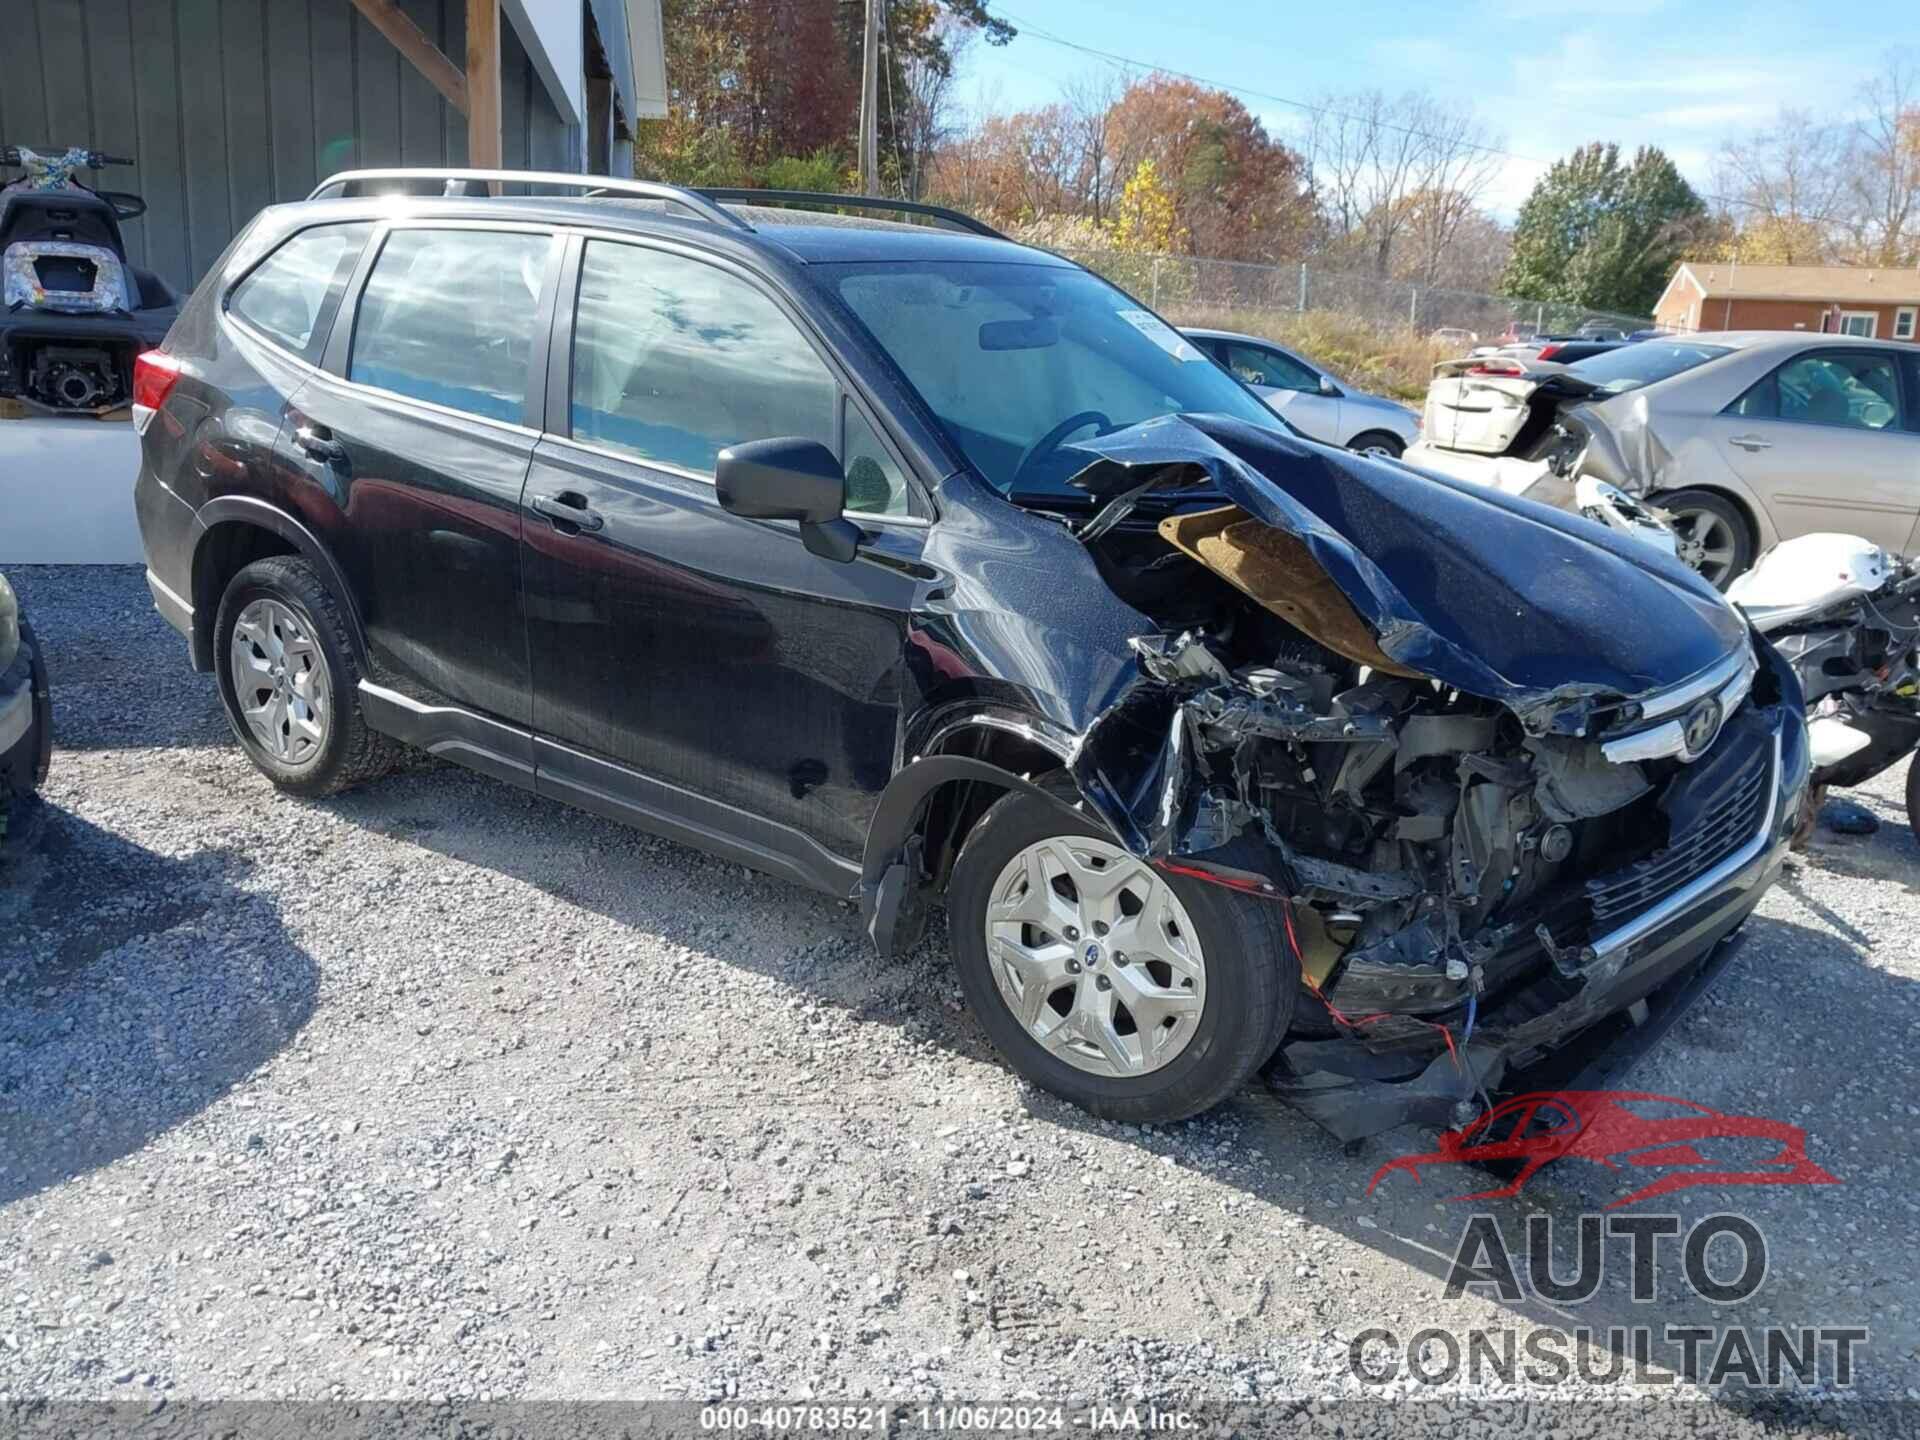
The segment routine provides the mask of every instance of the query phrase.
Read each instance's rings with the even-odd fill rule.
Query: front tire
[[[948,895],[952,953],[969,1006],[1005,1059],[1030,1082],[1103,1118],[1134,1124],[1168,1123],[1207,1110],[1237,1090],[1272,1053],[1288,1025],[1297,988],[1277,905],[1155,870],[1115,844],[1110,834],[1072,812],[1032,795],[1014,792],[996,803],[967,838],[955,865]]]
[[[334,794],[378,777],[392,767],[398,744],[367,726],[357,701],[361,672],[342,607],[309,562],[293,556],[273,556],[248,564],[230,581],[217,613],[214,641],[221,696],[234,732],[252,763],[280,789],[306,798]]]
[[[1672,516],[1671,525],[1679,541],[1679,557],[1717,589],[1723,591],[1752,565],[1757,545],[1751,524],[1738,504],[1717,492],[1700,489],[1685,489],[1660,497],[1658,506]]]
[[[1370,431],[1355,437],[1348,448],[1356,452],[1398,460],[1404,452],[1404,442],[1396,435],[1383,431]]]

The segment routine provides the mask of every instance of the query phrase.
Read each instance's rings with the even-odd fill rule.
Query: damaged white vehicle
[[[1790,332],[1732,332],[1644,341],[1564,366],[1495,355],[1437,365],[1426,403],[1422,440],[1404,455],[1408,464],[1583,513],[1657,544],[1675,543],[1680,557],[1722,590],[1778,540],[1830,529],[1856,533],[1895,553],[1914,550],[1920,507],[1920,354],[1910,345]],[[1672,529],[1673,543],[1656,536],[1661,524]]]

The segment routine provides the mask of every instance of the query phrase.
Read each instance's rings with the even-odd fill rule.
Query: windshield
[[[1063,452],[1065,444],[1170,414],[1215,412],[1273,429],[1284,429],[1279,417],[1176,331],[1088,271],[1051,265],[931,262],[822,265],[845,305],[898,366],[971,464],[999,491],[1025,499],[1079,494],[1064,483],[1088,463],[1085,453]]]
[[[1730,352],[1727,347],[1684,342],[1649,340],[1635,343],[1571,363],[1567,370],[1599,386],[1601,395],[1615,395],[1674,376]]]

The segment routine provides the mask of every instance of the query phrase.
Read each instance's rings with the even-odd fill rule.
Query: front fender
[[[1033,782],[991,762],[969,756],[937,754],[917,760],[897,773],[884,791],[870,825],[860,885],[862,915],[870,938],[883,958],[893,956],[899,941],[917,933],[918,898],[922,879],[916,857],[918,830],[926,805],[938,788],[953,782],[981,783],[1036,796],[1070,814],[1079,814],[1072,797]]]

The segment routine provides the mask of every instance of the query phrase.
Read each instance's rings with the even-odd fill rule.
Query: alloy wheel
[[[1120,847],[1092,837],[1058,836],[1037,842],[1015,853],[992,884],[985,923],[988,960],[1000,997],[1033,1040],[1058,1059],[1092,1074],[1125,1078],[1150,1074],[1175,1060],[1196,1034],[1205,1003],[1205,965],[1195,925],[1165,879]]]
[[[296,612],[279,600],[263,598],[248,603],[236,619],[230,643],[230,671],[236,703],[243,720],[262,747],[280,763],[297,766],[313,758],[326,744],[331,716],[331,693],[325,660],[314,636]]]
[[[1723,587],[1729,578],[1737,550],[1737,541],[1731,526],[1724,517],[1707,510],[1680,509],[1671,512],[1671,526],[1678,540],[1678,557],[1716,587]]]

